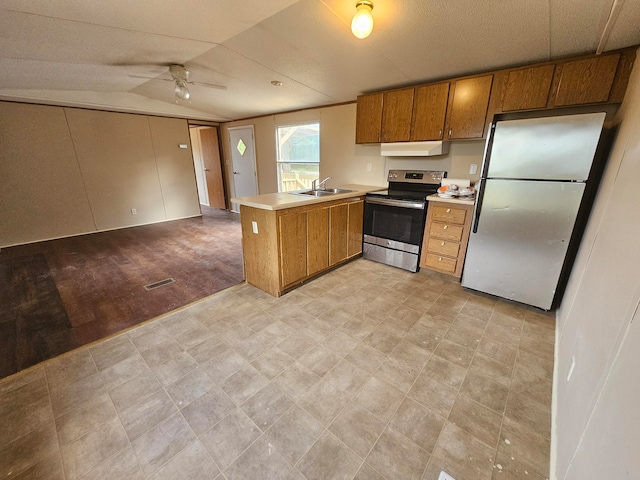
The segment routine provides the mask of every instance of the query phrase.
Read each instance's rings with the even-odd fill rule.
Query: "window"
[[[276,131],[277,139],[277,161],[279,192],[284,192],[310,188],[313,180],[318,179],[319,175],[320,145],[320,126],[319,122],[278,126]]]

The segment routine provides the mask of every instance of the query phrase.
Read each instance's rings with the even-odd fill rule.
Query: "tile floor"
[[[551,383],[553,364],[554,316],[468,292],[447,277],[424,271],[414,274],[359,259],[276,300],[248,285],[239,286],[106,340],[79,349],[0,381],[0,479],[151,479],[436,480],[443,469],[459,480],[546,479],[549,467]]]

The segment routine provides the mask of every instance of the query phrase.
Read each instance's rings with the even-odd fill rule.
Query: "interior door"
[[[233,172],[234,196],[238,197],[258,195],[253,126],[229,128],[229,135]],[[237,204],[232,204],[232,211],[239,212],[239,208]]]
[[[214,208],[226,209],[226,204],[222,169],[219,146],[218,130],[214,127],[204,128],[199,130],[202,152],[202,158],[204,166],[205,179],[208,193],[209,205]]]

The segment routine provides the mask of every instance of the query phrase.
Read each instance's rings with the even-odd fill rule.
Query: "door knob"
[[[204,168],[205,173],[206,172],[210,171],[210,169],[206,168]]]

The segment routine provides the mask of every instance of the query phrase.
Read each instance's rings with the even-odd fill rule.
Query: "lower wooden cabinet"
[[[348,204],[341,204],[330,207],[329,220],[329,264],[334,265],[346,259],[347,257],[348,233]]]
[[[282,280],[281,282],[284,286],[290,284],[307,275],[308,265],[307,254],[308,256],[307,239],[307,234],[308,214],[304,212],[280,216],[278,228]]]
[[[469,205],[451,202],[430,201],[428,209],[420,262],[421,267],[452,275],[458,278],[461,277],[470,230],[473,209],[473,205]]]
[[[364,201],[359,197],[332,201],[306,206],[274,211],[241,206],[241,217],[245,274],[247,282],[276,297],[308,279],[348,260],[356,257],[362,253],[362,230]]]
[[[306,212],[307,219],[306,230],[307,260],[307,269],[304,275],[298,276],[298,279],[308,275],[313,275],[322,271],[329,267],[329,208],[317,208]]]

